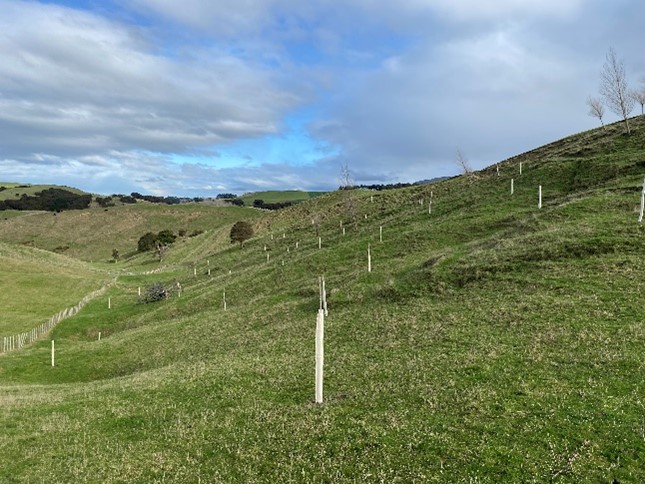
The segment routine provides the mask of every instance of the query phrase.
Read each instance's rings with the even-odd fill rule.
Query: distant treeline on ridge
[[[0,210],[41,210],[57,212],[64,210],[84,209],[89,207],[93,196],[86,194],[79,194],[59,188],[50,188],[34,194],[33,196],[25,194],[17,199],[0,200]]]

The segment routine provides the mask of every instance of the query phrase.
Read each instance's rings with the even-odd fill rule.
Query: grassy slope
[[[0,336],[7,336],[30,330],[61,310],[76,304],[87,294],[103,286],[110,278],[108,274],[96,270],[88,265],[66,257],[37,249],[0,244],[0,306],[3,310],[0,319]]]
[[[462,177],[436,185],[373,194],[363,191],[331,194],[255,222],[260,234],[242,250],[234,247],[190,250],[200,240],[189,240],[179,249],[190,261],[200,254],[197,277],[177,253],[171,272],[153,276],[121,276],[118,286],[53,331],[59,350],[57,368],[48,367],[48,341],[0,358],[1,395],[0,478],[10,482],[33,480],[114,482],[119,481],[359,481],[612,482],[642,482],[645,478],[643,347],[645,336],[642,304],[645,239],[636,213],[645,165],[645,121],[638,118],[632,138],[621,137],[619,126],[578,135],[500,164],[501,177],[492,168],[469,179]],[[330,308],[326,331],[326,404],[313,405],[313,329],[318,301],[316,276],[326,273]],[[183,295],[149,307],[135,304],[137,286],[155,279],[182,283]],[[366,244],[372,245],[374,272],[366,274]],[[537,210],[537,184],[544,188],[544,208]],[[229,311],[223,312],[221,299],[225,287]],[[419,201],[426,203],[433,194],[432,215]],[[384,243],[378,242],[378,226],[384,226]],[[509,197],[510,179],[515,178],[515,196]],[[317,250],[317,224],[324,248]],[[105,298],[112,297],[114,308],[108,312]],[[348,233],[340,234],[341,219]]]
[[[7,189],[0,191],[0,200],[3,200],[17,198],[24,194],[31,196],[35,195],[38,192],[51,188],[65,189],[65,190],[80,194],[84,194],[85,192],[75,188],[65,186],[51,185],[37,185],[23,184],[4,182],[0,182],[0,187],[3,186]]]
[[[220,236],[218,240],[223,238],[222,234],[227,234],[234,222],[240,219],[253,219],[260,215],[255,210],[235,207],[215,207],[199,204],[187,204],[167,206],[143,203],[129,205],[123,205],[106,209],[94,208],[87,210],[66,211],[58,214],[40,213],[16,219],[0,220],[0,240],[8,243],[29,244],[47,250],[68,247],[64,254],[88,261],[107,261],[111,258],[113,249],[117,248],[125,258],[133,256],[136,251],[138,239],[147,231],[158,232],[168,228],[176,233],[183,228],[189,234],[197,230],[202,231],[216,230]]]
[[[252,206],[255,199],[262,199],[265,203],[274,203],[291,201],[292,202],[299,202],[311,199],[324,194],[326,192],[308,192],[293,190],[287,190],[283,191],[268,191],[248,193],[240,197],[244,201],[246,206]]]

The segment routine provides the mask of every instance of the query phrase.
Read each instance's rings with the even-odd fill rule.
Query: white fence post
[[[511,187],[510,192],[512,196],[514,193],[514,179],[511,179]]]
[[[371,258],[371,246],[372,245],[368,244],[367,254],[368,260],[368,273],[371,273],[372,269]]]
[[[382,244],[383,240],[383,228],[381,225],[379,228],[379,240]]]
[[[325,317],[324,310],[320,309],[319,308],[317,316],[315,339],[315,399],[316,403],[323,403],[323,378],[324,356],[324,319]]]
[[[55,365],[55,345],[54,340],[52,340],[51,349],[51,366],[54,367]]]
[[[644,215],[645,209],[645,182],[644,180],[643,189],[641,195],[641,201],[640,214],[638,222],[642,223]]]
[[[539,193],[538,208],[541,209],[542,207],[542,187],[543,186],[539,185]]]

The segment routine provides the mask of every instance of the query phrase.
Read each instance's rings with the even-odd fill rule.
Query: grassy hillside
[[[645,478],[645,388],[644,227],[636,222],[645,168],[645,118],[634,118],[634,134],[626,138],[618,125],[573,136],[509,160],[481,172],[432,185],[374,193],[360,190],[329,194],[253,221],[258,235],[243,248],[216,242],[217,231],[186,240],[160,274],[120,274],[117,284],[51,333],[58,349],[56,368],[49,366],[49,340],[0,357],[0,437],[1,479],[10,482],[46,481],[135,482],[643,482]],[[313,404],[313,335],[318,304],[318,275],[326,274],[330,312],[325,329],[325,404]],[[155,281],[183,289],[164,302],[137,305],[137,290]],[[543,207],[537,208],[537,185],[543,185]],[[367,246],[371,248],[373,271],[367,272]],[[138,258],[126,270],[137,272]]]
[[[255,199],[260,199],[267,203],[292,202],[300,202],[314,198],[325,194],[325,192],[309,192],[293,190],[287,190],[283,191],[267,191],[248,193],[238,197],[243,200],[246,206],[252,206]]]
[[[88,261],[110,261],[113,248],[117,248],[125,259],[136,254],[138,239],[145,233],[171,229],[175,234],[184,229],[188,235],[202,231],[215,231],[216,236],[206,238],[209,242],[202,250],[208,250],[228,243],[228,231],[237,220],[246,219],[251,220],[260,216],[256,210],[234,207],[216,207],[199,204],[186,204],[169,206],[146,203],[128,204],[106,209],[72,210],[56,214],[48,212],[15,219],[2,220],[0,212],[0,241],[17,244],[30,245],[50,251],[57,250],[69,256]]]
[[[63,309],[77,304],[86,294],[101,287],[110,279],[109,275],[98,271],[87,265],[69,258],[33,248],[13,246],[0,243],[0,305],[2,312],[0,319],[0,337],[12,335],[32,329]]]
[[[75,188],[64,186],[52,185],[24,184],[5,182],[0,182],[0,187],[5,187],[5,189],[0,191],[0,200],[4,200],[18,198],[24,194],[29,196],[33,196],[38,192],[52,188],[64,189],[71,192],[79,194],[84,194],[85,192]]]

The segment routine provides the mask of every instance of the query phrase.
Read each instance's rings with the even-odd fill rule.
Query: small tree
[[[456,162],[462,171],[462,174],[467,175],[471,174],[472,173],[472,169],[468,160],[462,152],[458,148],[456,155]]]
[[[239,242],[241,249],[243,246],[244,242],[252,237],[254,233],[252,225],[248,222],[244,221],[238,221],[232,226],[230,233],[231,243]]]
[[[604,98],[607,105],[612,111],[624,120],[628,135],[631,132],[628,120],[629,115],[633,109],[635,101],[629,90],[623,62],[619,60],[614,49],[610,48],[606,56],[606,61],[601,72],[600,92]]]
[[[589,107],[588,115],[599,119],[603,128],[606,129],[602,118],[603,118],[605,112],[604,110],[604,106],[601,100],[590,96],[587,99],[587,104]]]
[[[358,219],[358,204],[354,195],[354,184],[348,163],[344,163],[341,167],[340,178],[340,188],[344,193],[344,197],[346,216],[355,227]],[[317,232],[318,234],[318,227]]]
[[[161,244],[168,245],[174,243],[177,237],[174,234],[172,230],[166,229],[161,231],[157,234],[157,239]]]
[[[644,114],[645,96],[645,88],[641,88],[643,89],[637,90],[632,92],[632,96],[635,102],[641,105],[641,112],[642,116]]]
[[[151,232],[148,232],[141,237],[138,242],[138,252],[144,252],[152,250],[156,248],[157,235]]]

